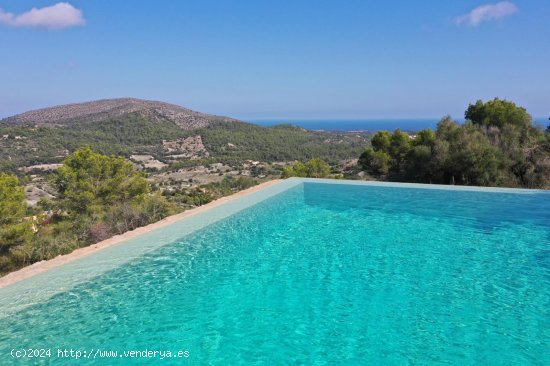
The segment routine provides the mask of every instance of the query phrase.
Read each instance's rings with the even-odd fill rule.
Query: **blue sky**
[[[515,101],[535,116],[550,116],[550,3],[546,0],[478,1],[465,0],[457,1],[426,0],[348,1],[254,1],[157,1],[68,0],[67,4],[41,0],[0,0],[0,81],[0,117],[36,108],[72,102],[127,96],[166,101],[201,111],[246,119],[421,118],[440,117],[446,114],[461,118],[468,103],[497,96]]]

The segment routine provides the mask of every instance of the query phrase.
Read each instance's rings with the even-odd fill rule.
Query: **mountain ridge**
[[[0,120],[0,124],[8,125],[29,125],[53,127],[70,125],[72,121],[83,121],[98,122],[127,115],[133,113],[138,113],[149,119],[155,119],[162,118],[173,122],[184,130],[191,130],[208,126],[216,122],[235,122],[239,120],[228,117],[213,115],[199,112],[173,104],[157,101],[126,97],[124,98],[103,99],[92,101],[67,104],[32,110]]]

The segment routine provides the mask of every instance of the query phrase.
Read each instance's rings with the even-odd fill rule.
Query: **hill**
[[[356,158],[363,150],[367,140],[366,135],[309,131],[293,126],[262,127],[228,118],[210,115],[165,103],[126,98],[122,99],[106,100],[47,108],[28,112],[0,121],[0,171],[33,171],[36,165],[57,164],[69,153],[87,144],[102,154],[114,154],[128,157],[137,156],[137,160],[147,161],[144,166],[177,167],[219,162],[237,165],[246,160],[260,160],[266,162],[304,160],[318,157],[334,163],[344,159]]]
[[[171,121],[184,130],[189,130],[207,126],[214,122],[221,122],[236,121],[231,118],[211,115],[198,112],[175,105],[157,101],[152,101],[133,98],[120,98],[116,99],[109,99],[57,106],[30,111],[1,120],[0,123],[12,125],[31,125],[37,127],[53,127],[64,126],[83,121],[96,122],[124,117],[130,114],[137,114],[150,120],[163,119]]]

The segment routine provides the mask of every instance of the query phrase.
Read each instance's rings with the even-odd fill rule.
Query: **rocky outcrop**
[[[209,156],[209,154],[206,148],[203,143],[201,136],[193,136],[185,138],[181,138],[173,141],[163,141],[163,146],[165,151],[169,153],[171,158],[183,158],[196,159]]]

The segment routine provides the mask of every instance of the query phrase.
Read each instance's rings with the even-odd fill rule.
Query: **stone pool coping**
[[[279,179],[275,179],[238,192],[234,194],[220,198],[205,205],[182,212],[165,218],[159,221],[113,237],[86,247],[77,249],[70,253],[65,255],[61,255],[51,259],[38,262],[8,274],[0,278],[0,289],[37,275],[87,256],[102,250],[124,242],[150,232],[167,226],[187,218],[197,215],[215,208],[226,203],[251,194],[271,186],[281,183],[283,180]]]

